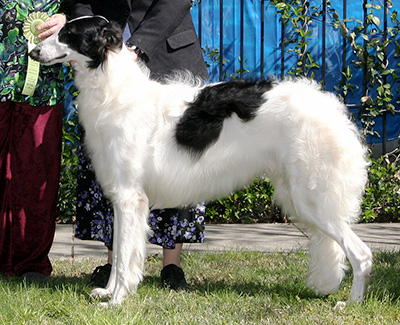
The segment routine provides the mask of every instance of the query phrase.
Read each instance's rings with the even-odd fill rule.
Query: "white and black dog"
[[[321,91],[316,83],[302,79],[295,81],[235,81],[205,85],[190,81],[185,75],[165,83],[150,80],[148,71],[123,44],[121,29],[100,16],[79,18],[68,23],[56,34],[40,43],[30,54],[32,58],[46,65],[75,60],[76,83],[80,92],[78,99],[79,118],[86,132],[86,145],[91,154],[96,175],[105,193],[113,202],[115,214],[113,265],[109,282],[105,289],[95,289],[91,294],[102,298],[111,296],[110,304],[120,304],[129,294],[135,291],[143,275],[149,208],[171,208],[221,198],[250,184],[256,176],[268,175],[275,187],[275,200],[290,218],[307,229],[310,237],[310,270],[308,284],[317,294],[326,295],[337,290],[345,274],[347,256],[353,269],[354,278],[349,301],[362,301],[372,266],[371,251],[352,230],[350,224],[358,219],[363,191],[367,180],[367,167],[366,151],[356,127],[350,120],[346,108],[334,95]]]

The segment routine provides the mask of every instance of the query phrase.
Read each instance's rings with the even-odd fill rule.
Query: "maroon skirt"
[[[33,107],[24,103],[5,102],[0,104],[0,273],[13,276],[19,276],[27,272],[35,272],[50,275],[52,268],[48,255],[54,238],[57,198],[60,174],[62,129],[62,104],[48,107]]]

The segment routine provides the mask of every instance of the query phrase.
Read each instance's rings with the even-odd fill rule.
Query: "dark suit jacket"
[[[71,18],[87,15],[101,15],[120,24],[123,29],[127,23],[129,25],[132,35],[129,42],[143,50],[148,59],[146,63],[152,73],[152,77],[156,78],[170,74],[173,70],[182,69],[188,70],[205,80],[209,77],[207,69],[197,37],[190,12],[192,1],[188,0],[75,0],[71,10]]]

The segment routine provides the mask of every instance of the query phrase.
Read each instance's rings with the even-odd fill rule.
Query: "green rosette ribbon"
[[[37,26],[45,22],[51,18],[45,13],[41,12],[33,12],[28,16],[23,25],[23,34],[28,42],[28,54],[41,40],[37,37],[42,31],[37,30]],[[27,74],[22,92],[23,95],[32,96],[36,87],[37,82],[39,74],[40,67],[40,63],[28,57],[28,63]]]

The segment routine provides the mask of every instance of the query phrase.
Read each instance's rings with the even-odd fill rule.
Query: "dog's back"
[[[228,116],[223,112],[225,103],[220,107],[222,93],[215,91],[216,98],[202,101],[202,89],[193,103],[188,103],[187,108],[180,117],[173,117],[174,124],[163,125],[156,130],[152,141],[164,141],[163,145],[151,144],[155,149],[152,153],[153,168],[147,168],[148,172],[150,201],[158,207],[171,207],[225,196],[235,190],[247,185],[257,176],[268,175],[275,183],[287,173],[304,187],[320,192],[325,191],[331,179],[345,174],[354,175],[359,181],[351,191],[361,195],[366,179],[366,170],[365,149],[361,144],[357,130],[349,120],[343,105],[334,97],[326,93],[322,93],[316,85],[307,81],[288,81],[278,84],[274,84],[261,94],[254,95],[260,99],[259,107],[254,108],[254,98],[241,98],[241,104],[248,102],[252,104],[248,107],[241,107],[243,116],[246,110],[249,115],[244,118],[235,113]],[[189,178],[194,186],[189,190],[179,185]],[[352,185],[343,181],[341,192],[346,193]],[[236,84],[227,82],[224,86],[233,91],[237,90]],[[349,218],[357,216],[357,210]],[[232,178],[232,172],[236,177]]]

